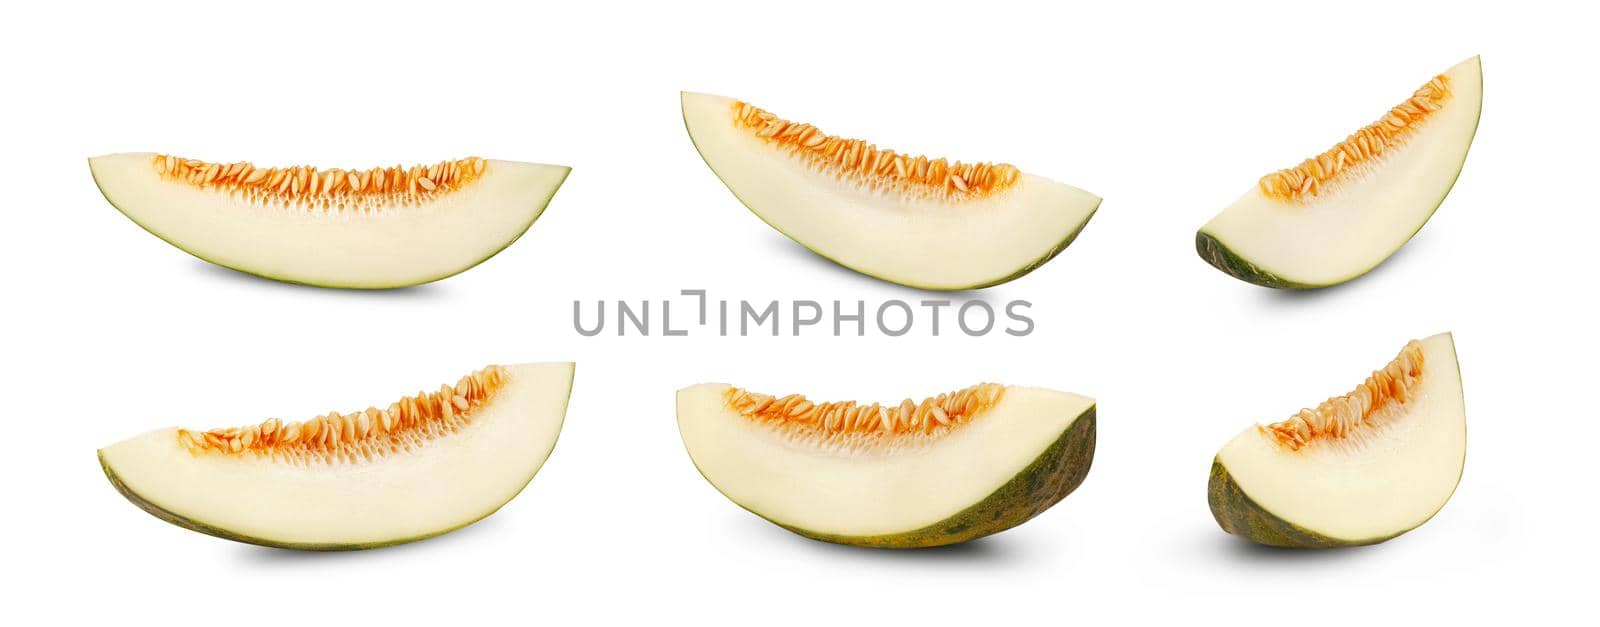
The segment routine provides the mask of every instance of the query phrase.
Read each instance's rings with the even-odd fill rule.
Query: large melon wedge
[[[978,288],[1013,280],[1044,264],[1071,243],[1098,207],[1101,199],[1080,189],[1021,172],[1011,165],[954,162],[900,154],[860,141],[829,136],[810,125],[789,122],[747,104],[715,95],[682,93],[683,116],[691,139],[710,168],[752,212],[776,229],[817,254],[859,272],[906,286],[943,290]]]
[[[571,362],[487,367],[435,392],[404,398],[385,409],[372,408],[343,415],[336,412],[300,423],[282,423],[275,419],[254,426],[201,432],[172,428],[157,430],[109,446],[99,452],[102,467],[116,489],[142,509],[173,524],[218,537],[265,546],[317,550],[363,549],[409,542],[449,532],[487,517],[516,496],[537,472],[553,448],[562,425],[574,372]]]
[[[1212,467],[1208,495],[1212,513],[1224,530],[1262,544],[1285,547],[1320,548],[1373,544],[1398,536],[1425,523],[1441,509],[1453,493],[1463,471],[1466,445],[1465,410],[1456,356],[1451,335],[1443,334],[1409,343],[1395,359],[1346,396],[1333,398],[1280,423],[1248,428],[1218,452]]]
[[[1258,184],[1200,229],[1195,241],[1200,257],[1231,276],[1260,285],[1279,288],[1316,288],[1342,283],[1363,275],[1386,260],[1418,232],[1444,200],[1461,171],[1477,127],[1481,110],[1482,80],[1479,58],[1473,57],[1429,81],[1404,102],[1331,149],[1292,168],[1266,175]]]
[[[470,158],[425,166],[323,171],[308,167],[256,168],[247,163],[218,164],[147,153],[122,153],[90,158],[92,175],[107,200],[135,223],[169,243],[204,260],[233,269],[286,282],[341,288],[392,288],[420,284],[452,276],[485,261],[514,242],[537,220],[571,169],[561,166]]]
[[[813,403],[796,394],[778,398],[718,384],[701,384],[678,391],[677,409],[680,432],[690,456],[702,475],[728,498],[748,510],[795,533],[827,542],[882,548],[928,547],[964,542],[1018,526],[1061,500],[1082,482],[1090,468],[1095,446],[1095,402],[1087,397],[1044,389],[983,384],[916,403],[908,399],[899,404]]]

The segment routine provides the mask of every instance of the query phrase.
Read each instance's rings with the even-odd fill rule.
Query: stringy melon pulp
[[[1352,280],[1382,263],[1419,231],[1448,194],[1460,172],[1473,139],[1481,112],[1482,76],[1478,57],[1459,63],[1421,88],[1414,96],[1336,147],[1295,167],[1267,176],[1203,227],[1196,238],[1201,255],[1215,266],[1241,279],[1274,287],[1320,287]]]
[[[1006,164],[962,164],[895,153],[860,141],[827,136],[808,124],[790,123],[744,103],[715,95],[682,93],[683,117],[692,140],[709,167],[752,212],[776,229],[820,255],[862,273],[899,284],[930,289],[967,289],[1002,283],[1027,273],[1052,258],[1073,240],[1098,207],[1101,199],[1080,189],[1021,172]]]
[[[346,549],[388,545],[429,537],[460,528],[491,514],[514,497],[533,477],[553,448],[562,424],[575,366],[567,362],[491,367],[440,391],[408,397],[382,411],[376,408],[344,415],[333,414],[298,423],[267,422],[257,426],[200,432],[171,428],[156,430],[101,449],[101,464],[120,492],[151,513],[181,526],[234,540],[287,548]],[[477,392],[467,391],[477,377]]]
[[[729,402],[745,392],[723,384],[703,384],[679,390],[677,406],[681,435],[693,461],[707,480],[734,502],[763,517],[802,534],[838,542],[896,546],[895,536],[926,530],[980,504],[1018,477],[1029,477],[1034,487],[1051,486],[1059,474],[1071,475],[1070,484],[1020,496],[1048,501],[1009,504],[1028,513],[977,536],[1017,524],[1054,503],[1081,482],[1093,453],[1093,399],[1045,389],[988,384],[964,391],[979,395],[964,401],[960,392],[925,401],[860,410],[861,405],[839,403],[815,406],[801,397],[754,396],[758,401]],[[1077,454],[1030,478],[1035,462],[1050,455],[1075,424],[1079,441],[1069,443]],[[908,545],[925,546],[970,539],[967,527],[989,521],[963,521],[953,530],[936,529]],[[788,409],[767,409],[767,417],[748,411],[763,398]],[[941,400],[950,408],[941,419],[933,410]],[[859,411],[850,423],[851,409]]]
[[[561,166],[472,158],[426,166],[365,170],[318,170],[311,168],[255,168],[246,163],[214,164],[147,153],[120,153],[89,159],[94,178],[107,200],[137,224],[163,240],[208,262],[272,279],[327,287],[388,288],[419,284],[455,275],[495,255],[522,235],[541,214],[571,169]]]
[[[1390,366],[1378,372],[1351,395],[1336,398],[1281,423],[1251,427],[1229,442],[1215,459],[1252,503],[1268,514],[1330,544],[1363,544],[1392,537],[1422,524],[1440,510],[1453,493],[1463,469],[1466,446],[1465,410],[1453,339],[1447,332],[1411,344]],[[1229,515],[1225,503],[1219,521]],[[1213,511],[1220,506],[1213,493]]]

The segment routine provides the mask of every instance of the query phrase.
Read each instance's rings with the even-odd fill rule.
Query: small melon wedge
[[[1483,91],[1480,61],[1474,56],[1434,78],[1376,122],[1360,130],[1335,147],[1292,168],[1270,174],[1199,230],[1196,236],[1196,251],[1211,265],[1236,278],[1267,287],[1301,289],[1325,287],[1356,279],[1385,261],[1418,232],[1444,200],[1462,169],[1479,121]]]
[[[1452,496],[1463,471],[1466,447],[1465,409],[1452,335],[1445,333],[1409,343],[1395,359],[1346,396],[1334,398],[1280,423],[1248,428],[1230,442],[1214,457],[1207,498],[1216,521],[1228,532],[1261,544],[1300,548],[1325,548],[1375,544],[1408,532],[1432,518]]]
[[[88,161],[96,183],[108,201],[136,224],[172,245],[212,263],[275,280],[326,287],[377,289],[403,287],[439,280],[464,271],[492,257],[519,238],[541,214],[571,169],[563,166],[470,158],[425,166],[323,171],[308,167],[257,168],[247,163],[218,164],[149,153],[121,153],[92,158]]]
[[[1080,189],[1021,172],[1007,164],[972,164],[900,154],[861,141],[828,136],[810,125],[789,122],[742,102],[719,96],[685,92],[680,99],[689,136],[707,164],[740,201],[771,226],[817,254],[858,272],[900,285],[937,290],[981,288],[1013,280],[1044,264],[1070,244],[1095,212],[1101,199]]]
[[[964,542],[1009,529],[1043,512],[1077,488],[1091,467],[1095,443],[1095,402],[1090,398],[1045,389],[982,384],[915,403],[908,399],[897,405],[813,403],[798,395],[780,397],[752,393],[723,384],[701,384],[678,391],[677,412],[681,435],[694,464],[709,482],[736,504],[799,535],[834,543],[883,548],[930,547]]]
[[[385,410],[373,408],[344,415],[334,413],[295,424],[269,420],[257,426],[199,432],[173,428],[156,430],[106,447],[98,453],[104,472],[117,490],[141,509],[175,525],[230,540],[275,547],[314,550],[362,549],[405,543],[446,533],[485,518],[515,497],[534,476],[554,447],[564,418],[574,370],[572,362],[488,367],[461,379],[456,385],[402,399]]]

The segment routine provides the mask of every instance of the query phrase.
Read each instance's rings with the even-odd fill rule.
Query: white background
[[[1079,7],[995,3],[543,3],[517,7],[387,2],[358,6],[273,1],[236,6],[33,3],[9,7],[2,24],[5,303],[4,610],[32,621],[422,622],[560,624],[624,619],[746,624],[1027,621],[1340,622],[1578,612],[1594,581],[1596,405],[1593,400],[1596,120],[1594,18],[1534,2],[1500,3],[1101,3]],[[1107,199],[1074,246],[1025,279],[954,299],[1031,300],[1038,330],[1028,338],[917,333],[904,337],[579,337],[570,323],[573,299],[672,299],[680,289],[708,289],[713,299],[920,300],[931,295],[870,280],[818,259],[752,217],[703,165],[684,133],[676,100],[681,89],[721,93],[898,150],[1011,163]],[[95,465],[94,449],[161,425],[218,426],[366,407],[496,361],[575,360],[580,364],[565,431],[550,461],[521,497],[481,524],[428,542],[351,554],[304,554],[229,543],[166,525],[121,500]],[[676,437],[673,390],[706,380],[830,398],[895,400],[983,381],[1051,386],[1100,399],[1100,450],[1086,484],[1060,505],[1018,529],[958,548],[915,552],[861,551],[803,540],[740,510],[699,478]],[[353,167],[473,155],[566,164],[576,168],[544,216],[516,246],[468,273],[430,286],[377,294],[278,285],[205,264],[149,236],[109,207],[89,180],[86,156],[146,149],[208,159]],[[1469,410],[1469,457],[1460,490],[1433,522],[1386,545],[1318,554],[1262,550],[1223,534],[1211,519],[1203,494],[1211,455],[1237,431],[1346,391],[1413,337],[1455,332]],[[1226,278],[1194,255],[1192,232],[1266,172],[1298,162],[1380,115],[1432,75],[1482,53],[1486,88],[1481,128],[1458,185],[1422,233],[1383,267],[1353,284],[1309,294],[1278,293]]]

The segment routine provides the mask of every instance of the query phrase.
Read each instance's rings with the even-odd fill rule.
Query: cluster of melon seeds
[[[1315,441],[1359,443],[1363,434],[1372,433],[1386,417],[1393,417],[1415,396],[1423,376],[1423,355],[1420,343],[1413,340],[1406,345],[1399,355],[1384,368],[1373,373],[1368,379],[1349,394],[1329,399],[1313,409],[1305,409],[1287,420],[1259,428],[1289,450],[1297,451]]]
[[[835,447],[855,450],[888,448],[924,438],[935,438],[968,423],[999,402],[1005,391],[1005,385],[984,383],[953,392],[927,398],[919,403],[907,398],[897,405],[859,404],[853,401],[814,403],[799,394],[780,397],[731,388],[725,392],[726,406],[745,418],[773,429],[788,437],[820,447]]]
[[[335,209],[369,210],[388,205],[415,205],[441,194],[461,188],[482,176],[489,166],[485,159],[472,157],[425,166],[374,168],[366,170],[320,169],[309,166],[297,166],[282,168],[258,168],[246,162],[222,164],[157,154],[153,159],[153,166],[161,177],[208,189],[214,189],[243,196],[249,200],[289,206]]]
[[[500,366],[489,366],[462,378],[454,387],[445,385],[433,393],[423,392],[402,399],[383,410],[374,407],[348,414],[334,412],[302,422],[284,424],[274,418],[257,425],[200,432],[180,428],[176,434],[178,444],[192,454],[255,455],[295,462],[371,460],[408,449],[463,428],[472,421],[475,411],[487,404],[508,379],[508,372]]]
[[[894,153],[861,140],[841,138],[825,134],[810,124],[790,122],[744,102],[733,104],[733,115],[736,124],[771,144],[784,148],[815,169],[875,190],[889,191],[912,197],[957,200],[986,196],[1006,189],[1020,182],[1021,171],[1008,164],[964,163]]]
[[[1291,200],[1315,197],[1320,192],[1333,188],[1337,181],[1357,170],[1364,164],[1371,164],[1404,145],[1422,123],[1442,108],[1452,95],[1446,75],[1439,75],[1418,89],[1411,98],[1393,108],[1379,120],[1361,129],[1333,148],[1294,167],[1264,176],[1259,183],[1260,190],[1268,197]]]

